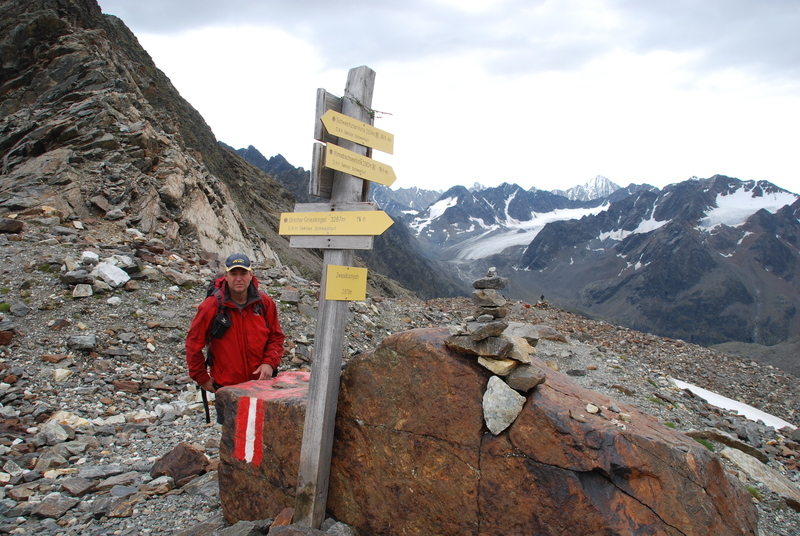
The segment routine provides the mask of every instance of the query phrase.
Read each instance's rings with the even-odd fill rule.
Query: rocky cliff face
[[[214,257],[239,249],[271,263],[292,262],[305,254],[289,251],[286,241],[276,235],[277,214],[288,206],[291,196],[274,181],[217,144],[213,134],[200,115],[178,93],[119,19],[103,15],[94,0],[36,0],[29,2],[3,1],[0,5],[0,50],[3,60],[0,70],[0,211],[19,212],[43,205],[55,206],[67,219],[95,217],[128,222],[149,236],[156,236],[168,241],[189,241]],[[309,256],[301,261],[313,272],[314,260]]]

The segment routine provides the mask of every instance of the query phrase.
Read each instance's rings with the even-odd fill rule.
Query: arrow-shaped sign
[[[322,122],[329,134],[346,139],[350,141],[388,153],[393,155],[393,144],[394,136],[390,133],[374,127],[356,119],[332,110],[327,110],[321,117]]]
[[[361,178],[389,186],[396,180],[396,176],[391,166],[382,163],[352,151],[347,150],[332,144],[328,143],[325,148],[325,160],[324,165],[329,168]]]
[[[393,224],[393,220],[383,211],[332,211],[328,212],[308,212],[280,213],[279,235],[313,235],[324,236],[328,235],[349,236],[380,235]]]

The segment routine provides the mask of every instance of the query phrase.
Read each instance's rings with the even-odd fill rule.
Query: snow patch
[[[608,203],[597,207],[574,209],[560,209],[545,213],[532,213],[529,221],[517,221],[512,218],[504,231],[493,232],[497,227],[486,227],[488,232],[480,236],[465,241],[459,246],[458,260],[469,260],[480,259],[491,255],[500,253],[509,247],[526,246],[534,239],[547,223],[568,220],[579,219],[585,216],[600,214],[608,209]]]
[[[737,242],[737,246],[741,245],[745,238],[754,233],[748,231],[746,232],[745,232],[741,239]]]
[[[458,200],[456,197],[451,197],[441,200],[440,200],[430,206],[428,210],[429,216],[427,217],[431,220],[437,219],[439,217],[449,208],[457,204]]]
[[[710,404],[725,409],[734,411],[750,420],[755,421],[761,420],[767,425],[777,429],[788,427],[792,429],[797,428],[793,424],[741,402],[728,398],[713,392],[686,382],[672,378],[669,379],[680,389],[686,389],[703,399]]]
[[[718,194],[716,200],[716,207],[706,211],[706,217],[699,221],[697,228],[701,230],[708,231],[718,226],[723,225],[734,227],[744,224],[749,217],[759,210],[764,209],[772,213],[776,212],[784,206],[794,203],[799,196],[788,192],[782,192],[766,193],[759,197],[754,197],[751,190],[741,188],[728,195]]]
[[[621,241],[633,234],[645,234],[655,230],[667,224],[671,220],[666,220],[660,221],[653,219],[651,214],[651,218],[640,222],[636,229],[629,231],[621,229],[617,229],[601,233],[597,238],[602,241],[609,239],[617,241]]]
[[[632,231],[628,231],[621,229],[617,229],[610,231],[601,233],[598,237],[599,240],[604,241],[610,239],[617,241],[622,241],[633,233]]]
[[[417,234],[421,234],[433,221],[439,217],[449,208],[457,204],[458,200],[456,197],[450,197],[436,202],[428,208],[428,218],[418,218],[408,224]]]

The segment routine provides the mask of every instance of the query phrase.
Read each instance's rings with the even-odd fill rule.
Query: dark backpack
[[[214,278],[208,285],[207,290],[206,297],[215,296],[217,304],[217,312],[208,329],[206,336],[206,366],[211,367],[213,363],[213,356],[210,346],[210,342],[212,338],[221,338],[227,331],[231,324],[231,320],[228,312],[223,303],[222,291],[217,285],[218,278]]]

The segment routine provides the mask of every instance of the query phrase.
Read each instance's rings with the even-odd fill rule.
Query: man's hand
[[[261,364],[252,374],[258,374],[258,380],[263,380],[272,378],[273,367],[268,364]]]
[[[210,378],[208,381],[202,384],[201,383],[201,388],[209,392],[213,393],[217,390],[213,387],[213,382]]]

